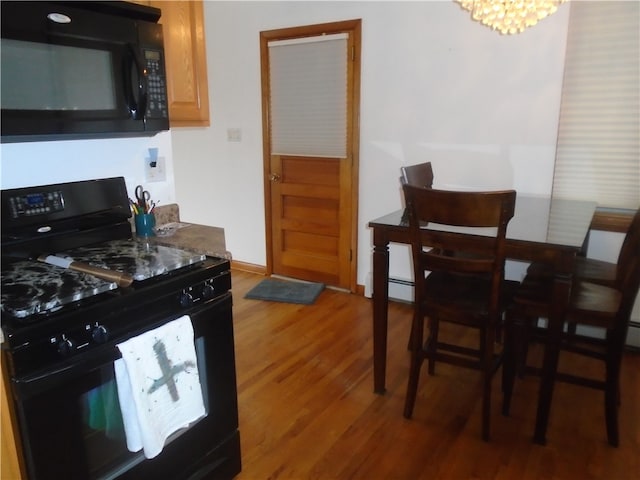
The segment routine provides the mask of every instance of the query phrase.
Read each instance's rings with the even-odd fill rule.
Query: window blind
[[[571,2],[565,66],[559,122],[559,127],[553,189],[553,197],[595,200],[602,207],[637,209],[640,204],[640,53],[640,2],[632,1]]]
[[[271,154],[296,155],[346,158],[347,130],[347,34],[336,34],[300,39],[276,41],[269,42]]]

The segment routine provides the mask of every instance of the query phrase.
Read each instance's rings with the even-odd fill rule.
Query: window
[[[269,41],[271,100],[270,109],[272,153],[284,155],[301,155],[345,158],[347,154],[347,47],[348,35],[343,33],[274,41]]]
[[[600,207],[637,210],[640,201],[640,2],[613,1],[609,2],[571,2],[571,7],[560,115],[553,195],[559,198],[574,198],[596,200]]]

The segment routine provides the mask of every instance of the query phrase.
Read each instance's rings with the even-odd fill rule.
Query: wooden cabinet
[[[11,416],[9,404],[8,392],[5,385],[5,377],[4,372],[0,379],[0,428],[1,426],[0,437],[1,446],[0,453],[0,478],[4,479],[19,480],[22,478],[19,464],[18,453],[16,445],[16,439]]]
[[[162,9],[162,16],[160,22],[163,26],[166,61],[170,121],[171,127],[190,126],[209,126],[209,105],[205,45],[203,1],[166,1],[150,0],[149,5]]]
[[[166,61],[170,120],[171,127],[190,126],[209,126],[209,105],[204,26],[203,0],[181,0],[175,1],[153,0],[130,0],[131,2],[155,7],[163,10],[160,22],[163,26]]]

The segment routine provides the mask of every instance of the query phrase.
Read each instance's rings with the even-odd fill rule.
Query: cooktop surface
[[[47,264],[34,260],[26,259],[2,263],[2,286],[0,311],[18,318],[25,318],[37,313],[53,311],[69,303],[119,288],[116,283],[103,280],[87,274]],[[205,260],[206,255],[160,245],[137,239],[124,239],[111,241],[95,245],[73,249],[54,255],[129,274],[137,283]]]

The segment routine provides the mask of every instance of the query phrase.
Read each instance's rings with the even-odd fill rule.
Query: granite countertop
[[[224,228],[181,222],[178,205],[172,204],[164,206],[157,206],[154,210],[156,221],[156,237],[150,237],[148,241],[158,244],[182,249],[231,260],[231,253],[226,250]]]

